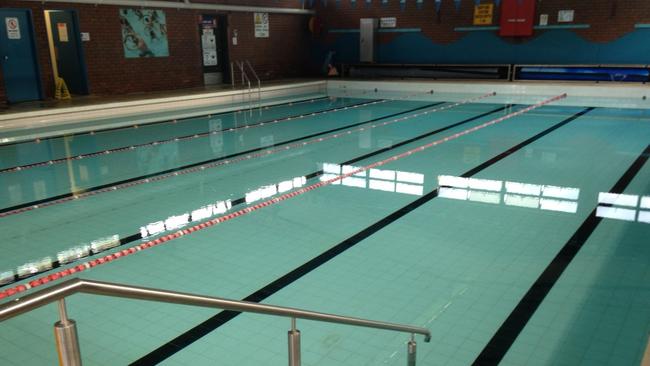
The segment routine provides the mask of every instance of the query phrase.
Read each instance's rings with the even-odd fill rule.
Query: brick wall
[[[307,63],[311,44],[308,29],[309,17],[280,14],[269,14],[269,38],[255,38],[254,32],[253,17],[252,13],[231,13],[229,17],[230,31],[237,30],[238,34],[238,45],[229,44],[230,60],[250,60],[261,79],[267,79],[294,77],[302,76],[308,73]]]
[[[149,58],[124,58],[119,13],[120,7],[57,3],[24,2],[12,0],[4,0],[3,6],[15,8],[28,8],[32,10],[43,89],[47,98],[52,97],[54,88],[43,10],[74,9],[78,11],[81,32],[89,32],[91,40],[83,43],[90,93],[104,95],[176,89],[203,86],[202,58],[198,28],[199,16],[204,13],[215,14],[211,11],[196,11],[165,9],[168,33],[169,57]],[[239,39],[237,47],[229,44],[229,57],[234,60],[249,59],[263,79],[305,76],[305,56],[309,48],[308,15],[294,15],[270,14],[270,38],[254,38],[253,13],[228,13],[229,30],[238,29]],[[218,3],[238,5],[254,5],[280,7],[295,7],[299,4],[294,0],[223,0]],[[0,103],[5,102],[4,84],[0,82]]]
[[[325,29],[347,28],[359,28],[359,18],[396,17],[398,28],[421,28],[422,34],[433,43],[440,45],[449,45],[471,35],[469,32],[454,31],[454,27],[472,27],[474,4],[474,0],[462,0],[460,9],[457,10],[452,0],[443,0],[440,12],[436,13],[434,0],[425,0],[422,8],[418,9],[414,0],[407,0],[406,11],[401,11],[398,0],[390,0],[388,6],[382,6],[379,0],[374,0],[368,8],[363,0],[358,0],[356,7],[351,7],[349,0],[341,0],[341,6],[337,8],[331,0],[326,7],[322,7],[320,2],[316,2],[316,9]],[[574,22],[561,24],[590,24],[590,29],[575,29],[569,30],[589,43],[600,44],[615,41],[635,30],[634,25],[638,23],[650,23],[650,0],[543,0],[536,3],[535,25],[539,23],[539,14],[549,14],[549,24],[557,24],[557,15],[559,10],[571,9],[575,10]],[[548,30],[536,30],[532,37],[524,38],[500,38],[505,42],[512,45],[523,45],[552,31]],[[339,38],[346,36],[339,33],[325,33],[320,40],[322,44],[329,45],[335,44]],[[379,37],[380,44],[387,44],[402,35],[398,33],[381,33]],[[563,47],[563,38],[559,35],[557,39],[549,39],[549,47]],[[494,26],[499,24],[500,8],[495,8]],[[400,47],[403,51],[422,52],[418,49],[410,50],[406,47]],[[570,54],[574,50],[569,47],[565,51]],[[491,3],[492,1],[483,0],[482,3]],[[650,54],[648,60],[644,63],[650,63]]]

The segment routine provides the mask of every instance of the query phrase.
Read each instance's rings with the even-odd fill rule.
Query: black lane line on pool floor
[[[362,241],[438,196],[438,189],[435,189],[362,230],[286,274],[246,297],[241,301],[260,302],[294,282]],[[222,311],[130,364],[137,366],[158,364],[233,319],[241,313],[233,311]],[[593,110],[595,108],[587,108],[503,152],[461,175],[461,177],[470,177],[485,169],[563,126]]]
[[[481,114],[426,133],[403,141],[388,147],[383,148],[349,160],[341,163],[338,165],[348,165],[385,152],[389,151],[433,135],[487,116],[510,108],[513,106],[509,104]],[[142,238],[140,233],[136,233],[127,236],[120,239],[120,244],[112,249],[129,244]],[[42,275],[50,271],[50,270],[37,273],[20,278],[16,273],[14,276],[14,281],[0,286],[0,288],[13,284],[16,282],[28,279],[37,276]],[[308,174],[304,176],[307,180],[315,178],[323,174],[322,169]],[[241,197],[230,201],[233,208],[234,207],[245,203],[245,197]],[[51,270],[56,269],[63,265],[57,260],[53,261]],[[99,252],[83,258],[88,258],[104,252]],[[67,265],[75,262],[65,263]]]
[[[83,159],[103,156],[112,153],[118,153],[126,151],[132,151],[137,148],[161,145],[167,143],[184,141],[190,139],[207,137],[215,133],[224,133],[238,131],[265,125],[271,125],[285,121],[298,121],[303,118],[308,117],[313,117],[333,112],[357,108],[376,103],[390,101],[386,99],[373,99],[365,101],[309,112],[260,121],[255,123],[243,125],[238,127],[230,127],[219,130],[196,133],[188,135],[173,137],[161,140],[151,141],[144,143],[136,144],[80,154],[66,157],[53,159],[0,169],[0,174],[21,171],[27,168],[32,168],[45,166]]]
[[[73,197],[77,194],[96,191],[132,182],[179,171],[195,167],[252,153],[283,145],[292,143],[311,138],[370,123],[408,113],[436,106],[447,102],[438,102],[411,109],[353,124],[292,139],[268,146],[260,147],[241,152],[235,153],[229,155],[194,163],[158,172],[131,178],[85,189],[72,193],[68,193],[22,204],[0,209],[0,213],[4,213],[49,202]]]
[[[157,121],[145,123],[135,123],[124,126],[115,127],[103,129],[98,129],[85,132],[80,132],[69,134],[64,134],[26,140],[0,144],[0,148],[8,146],[30,143],[34,143],[37,139],[41,142],[52,139],[67,137],[87,135],[95,133],[100,133],[133,128],[135,124],[140,127],[166,123],[173,123],[174,120],[178,122],[193,119],[204,118],[208,116],[213,117],[231,113],[235,114],[249,110],[249,108],[243,108],[230,111],[221,112],[210,114],[212,113],[190,117],[185,117],[176,119]],[[328,95],[324,97],[310,98],[307,99],[268,105],[263,107],[270,107],[269,108],[295,104],[309,103],[329,98]]]
[[[598,226],[603,218],[597,216],[595,207],[589,215],[561,249],[529,289],[493,336],[473,363],[473,365],[496,365],[501,361],[531,318],[563,273]],[[644,150],[629,167],[612,188],[609,192],[619,194],[623,192],[647,161],[650,156],[650,144]]]

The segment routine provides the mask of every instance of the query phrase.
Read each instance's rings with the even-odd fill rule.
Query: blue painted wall
[[[421,33],[406,33],[396,36],[391,42],[379,44],[379,63],[466,63],[571,64],[650,64],[650,29],[641,28],[627,34],[612,42],[603,43],[589,42],[571,30],[541,30],[536,37],[521,43],[506,42],[493,31],[483,31],[469,32],[457,41],[449,44],[437,44]],[[319,42],[314,50],[314,56],[321,61],[328,50],[336,51],[335,62],[355,63],[359,61],[359,33],[342,33],[330,44]]]

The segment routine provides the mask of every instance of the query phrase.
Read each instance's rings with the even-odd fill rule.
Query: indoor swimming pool
[[[384,92],[374,89],[319,94],[251,109],[244,104],[236,111],[105,128],[90,121],[84,131],[58,136],[46,127],[47,137],[22,139],[0,144],[0,224],[3,232],[0,262],[0,305],[73,277],[230,298],[425,327],[433,333],[430,344],[418,337],[418,365],[640,365],[650,327],[650,109],[605,106],[564,93],[542,96],[504,96],[478,84],[474,93],[416,92]],[[76,294],[67,300],[69,316],[77,322],[83,360],[86,365],[156,364],[173,365],[286,365],[288,319],[149,302]],[[405,365],[408,334],[300,320],[303,365]],[[0,365],[52,365],[58,362],[51,325],[59,318],[54,304],[0,323]]]

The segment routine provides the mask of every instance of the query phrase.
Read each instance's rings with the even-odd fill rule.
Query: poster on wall
[[[169,56],[167,33],[165,14],[162,10],[132,9],[120,9],[120,19],[122,30],[123,45],[126,58],[155,57],[165,57]]]
[[[269,17],[268,13],[254,13],[254,17],[255,37],[258,38],[269,38]]]
[[[494,4],[481,4],[475,6],[474,11],[474,18],[473,25],[491,25],[493,21],[493,10]]]
[[[202,33],[201,40],[203,52],[203,66],[217,66],[218,64],[217,54],[216,39],[214,32],[214,28],[203,28]]]

